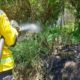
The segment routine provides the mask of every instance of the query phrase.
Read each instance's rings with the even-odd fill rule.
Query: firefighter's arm
[[[5,14],[4,14],[0,16],[0,31],[1,37],[2,35],[4,37],[4,41],[7,46],[11,46],[14,45],[16,38],[18,34],[17,30],[11,27],[10,23],[8,19]]]

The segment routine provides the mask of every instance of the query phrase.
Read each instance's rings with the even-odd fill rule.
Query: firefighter
[[[4,80],[3,79],[8,77],[9,75],[9,77],[7,80],[9,80],[9,79],[10,78],[13,78],[11,77],[12,75],[12,70],[14,67],[14,60],[12,54],[12,53],[9,49],[9,47],[15,44],[17,36],[18,36],[18,33],[16,29],[10,25],[9,19],[8,18],[5,13],[1,10],[0,11],[0,80]],[[11,79],[10,80],[11,80],[13,79]]]

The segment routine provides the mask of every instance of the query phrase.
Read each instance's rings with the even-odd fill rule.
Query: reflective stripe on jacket
[[[4,47],[1,60],[0,63],[0,72],[6,71],[12,69],[14,66],[14,60],[12,54],[12,52],[5,47]]]

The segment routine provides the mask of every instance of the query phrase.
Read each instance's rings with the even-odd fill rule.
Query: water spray
[[[19,25],[15,20],[11,20],[11,26],[19,29],[20,32],[29,32],[27,31],[37,33],[41,32],[41,28],[38,24],[32,23],[26,23]]]

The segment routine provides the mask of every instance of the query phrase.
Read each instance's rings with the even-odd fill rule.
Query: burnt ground
[[[78,45],[66,45],[64,46],[60,49],[56,49],[56,51],[53,51],[51,55],[47,55],[43,57],[44,64],[43,69],[44,74],[43,75],[43,79],[41,80],[80,80],[80,44],[76,44]],[[57,52],[57,54],[54,53]]]

